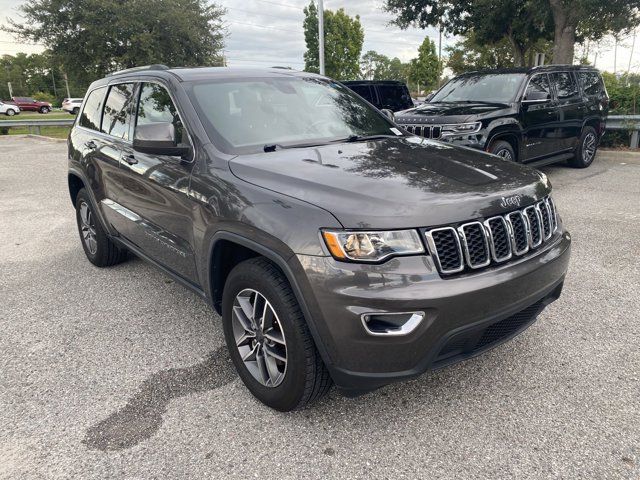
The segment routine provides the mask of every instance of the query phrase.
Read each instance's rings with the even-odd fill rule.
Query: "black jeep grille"
[[[447,275],[462,272],[466,269],[476,269],[507,261],[514,256],[521,256],[550,239],[557,228],[556,210],[552,200],[548,197],[534,205],[499,216],[489,218],[483,222],[477,221],[469,222],[456,227],[450,226],[432,229],[425,232],[430,252],[440,272]]]
[[[442,131],[442,127],[439,125],[421,125],[400,125],[404,128],[410,133],[427,138],[431,138],[436,139],[441,137]]]

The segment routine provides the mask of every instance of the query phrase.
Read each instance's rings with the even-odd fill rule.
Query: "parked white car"
[[[67,112],[74,115],[78,113],[82,104],[83,98],[65,98],[62,103],[62,109]]]
[[[20,109],[16,104],[10,103],[5,103],[0,101],[0,114],[4,114],[8,116],[12,116],[20,113]]]

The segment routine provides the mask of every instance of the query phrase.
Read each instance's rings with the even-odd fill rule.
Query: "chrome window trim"
[[[502,216],[495,216],[488,219],[483,222],[486,229],[491,255],[495,262],[500,263],[508,260],[513,257],[513,246],[511,241],[511,237],[509,227],[506,219]],[[499,258],[496,253],[495,249],[495,245],[493,237],[493,230],[491,226],[491,222],[496,220],[500,221],[505,229],[509,251],[508,255]]]
[[[526,219],[526,215],[524,215],[523,211],[519,210],[517,211],[511,212],[504,216],[509,227],[509,233],[511,238],[512,244],[512,251],[516,256],[520,256],[526,254],[530,249],[530,240],[531,236],[530,233],[528,220]],[[527,245],[525,249],[518,250],[516,241],[515,236],[515,232],[511,218],[514,214],[520,216],[525,232],[525,236],[527,241]]]
[[[459,236],[455,228],[451,227],[441,227],[426,231],[425,235],[431,256],[434,260],[439,271],[444,274],[458,273],[464,270],[465,267],[463,255]],[[457,245],[460,261],[460,265],[454,269],[443,269],[440,260],[439,254],[433,238],[433,233],[440,231],[451,231]]]
[[[484,226],[481,222],[476,221],[472,222],[469,222],[459,226],[457,230],[460,237],[466,262],[469,267],[473,269],[483,268],[489,265],[491,261],[491,256],[487,240],[486,232]],[[470,255],[465,228],[469,227],[472,226],[478,226],[483,237],[487,260],[478,264],[473,264]]]

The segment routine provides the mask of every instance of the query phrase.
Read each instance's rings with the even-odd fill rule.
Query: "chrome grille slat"
[[[425,235],[430,252],[439,271],[444,274],[460,273],[467,269],[475,270],[486,267],[493,263],[497,264],[505,262],[514,257],[522,256],[551,239],[558,228],[557,210],[553,201],[549,196],[531,205],[505,214],[492,217],[482,221],[465,222],[456,227],[448,226],[426,230]]]

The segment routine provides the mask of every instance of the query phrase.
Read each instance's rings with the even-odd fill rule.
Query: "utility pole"
[[[613,71],[614,75],[616,75],[617,69],[617,53],[618,43],[618,39],[617,35],[613,38],[615,38],[614,51],[614,66]]]
[[[442,62],[441,58],[442,48],[442,26],[440,21],[438,25],[439,29],[439,34],[438,55],[438,67],[439,69],[437,86],[440,87],[441,83],[442,71]]]
[[[54,72],[52,68],[51,71],[52,83],[53,87],[54,95],[57,99],[57,91],[55,81]]]
[[[319,51],[319,71],[320,75],[325,75],[325,69],[324,34],[324,17],[323,0],[318,0],[318,29]]]
[[[635,44],[637,31],[638,30],[634,29],[633,34],[632,44],[630,54],[627,72],[627,83],[629,83],[629,75],[632,62],[632,56],[633,58]]]
[[[12,90],[12,86],[11,82],[7,82],[7,84],[9,92],[9,97],[12,98],[13,96]]]
[[[68,78],[66,72],[62,75],[64,75],[64,77],[66,88],[67,94],[67,98],[71,98],[70,92],[69,89]]]

